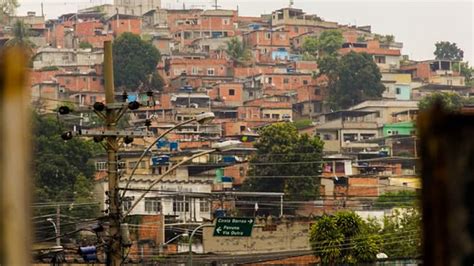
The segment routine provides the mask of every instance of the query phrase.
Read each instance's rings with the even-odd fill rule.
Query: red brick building
[[[108,26],[111,31],[112,31],[114,36],[120,36],[123,32],[128,32],[139,35],[142,33],[141,28],[142,22],[140,17],[129,15],[124,15],[120,14],[117,16],[112,16],[108,21]]]

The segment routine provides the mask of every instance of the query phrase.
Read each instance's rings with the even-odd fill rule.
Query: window
[[[175,199],[173,202],[173,212],[189,212],[189,203],[188,201],[184,201],[184,199]]]
[[[357,134],[353,133],[347,133],[349,134],[344,134],[343,137],[343,141],[346,142],[357,141],[358,139]]]
[[[240,126],[240,131],[242,132],[246,130],[246,126]]]
[[[321,94],[321,90],[318,88],[316,88],[314,92],[315,95],[320,95]]]
[[[214,68],[208,68],[207,71],[207,75],[210,76],[214,76],[215,75]]]
[[[93,77],[92,80],[95,81],[98,79],[95,77]]]
[[[131,209],[132,205],[132,198],[128,197],[127,197],[123,200],[122,205],[122,209],[125,213],[126,212]]]
[[[396,90],[396,94],[398,94],[396,95],[401,94],[401,89],[397,87]]]
[[[235,94],[235,90],[233,89],[229,89],[229,94],[230,96],[234,96]]]
[[[374,59],[377,64],[385,64],[386,62],[386,57],[384,56],[374,56]]]
[[[138,161],[132,161],[128,162],[128,165],[129,169],[132,169],[136,166],[137,162]]]
[[[294,28],[294,32],[297,33],[299,33],[299,29],[296,25]]]
[[[323,134],[323,140],[331,140],[332,139],[330,134]]]
[[[200,212],[210,212],[210,204],[207,200],[203,199],[201,199],[199,203],[200,204],[199,208],[200,206]]]
[[[249,97],[253,97],[254,95],[254,93],[253,92],[249,92]]]
[[[278,114],[273,114],[271,115],[272,119],[279,119],[280,117],[280,115]]]
[[[145,212],[150,213],[160,213],[162,209],[161,206],[161,202],[160,198],[152,197],[147,197],[149,198],[145,198]]]
[[[270,84],[272,84],[272,77],[268,77],[267,79],[267,83]]]
[[[197,75],[199,73],[199,69],[196,67],[192,67],[192,75]]]
[[[90,101],[91,103],[95,103],[97,100],[96,101],[96,96],[90,96]]]
[[[289,83],[289,79],[288,78],[284,78],[283,81],[284,84],[288,84]]]
[[[306,85],[309,83],[308,80],[303,80],[303,84]]]
[[[271,33],[270,32],[266,32],[265,35],[265,39],[269,40],[270,38],[271,40]]]
[[[375,134],[371,134],[367,133],[365,134],[360,134],[361,141],[362,140],[372,139],[375,138]]]
[[[229,25],[230,24],[230,20],[227,18],[223,19],[222,20],[223,25]]]

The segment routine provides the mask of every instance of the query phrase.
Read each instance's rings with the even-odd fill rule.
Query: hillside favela
[[[259,15],[236,0],[232,7],[216,1],[200,5],[179,1],[166,4],[158,0],[117,0],[86,4],[51,18],[55,4],[6,0],[0,1],[0,185],[0,265],[394,265],[474,265],[474,205],[471,194],[474,187],[473,161],[474,72],[467,59],[472,58],[472,26],[470,48],[447,36],[426,44],[404,37],[404,44],[395,33],[374,31],[387,21],[377,19],[370,26],[329,19],[318,13],[317,2],[254,3],[267,11]],[[427,31],[436,31],[437,25],[428,23]],[[335,2],[343,9],[345,2]],[[416,29],[405,27],[403,33]],[[429,8],[430,1],[420,2]]]

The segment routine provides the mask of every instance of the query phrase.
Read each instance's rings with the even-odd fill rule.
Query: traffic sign
[[[251,237],[252,230],[254,223],[254,218],[236,217],[218,217],[216,223],[213,236],[236,237]]]

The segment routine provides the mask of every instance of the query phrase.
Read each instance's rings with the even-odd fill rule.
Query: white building
[[[135,208],[131,211],[130,215],[153,215],[162,214],[166,216],[171,216],[182,222],[200,222],[206,219],[211,219],[211,208],[210,195],[212,188],[212,181],[205,180],[201,181],[195,180],[191,181],[179,180],[171,180],[167,179],[160,182],[145,196],[143,200],[139,201]],[[159,175],[140,175],[133,178],[128,190],[122,203],[122,209],[123,213],[127,212],[158,176]],[[108,209],[106,191],[108,191],[108,182],[105,178],[96,182],[95,187],[95,195],[101,205],[101,209]],[[121,188],[125,187],[126,182],[123,178],[120,183]]]

